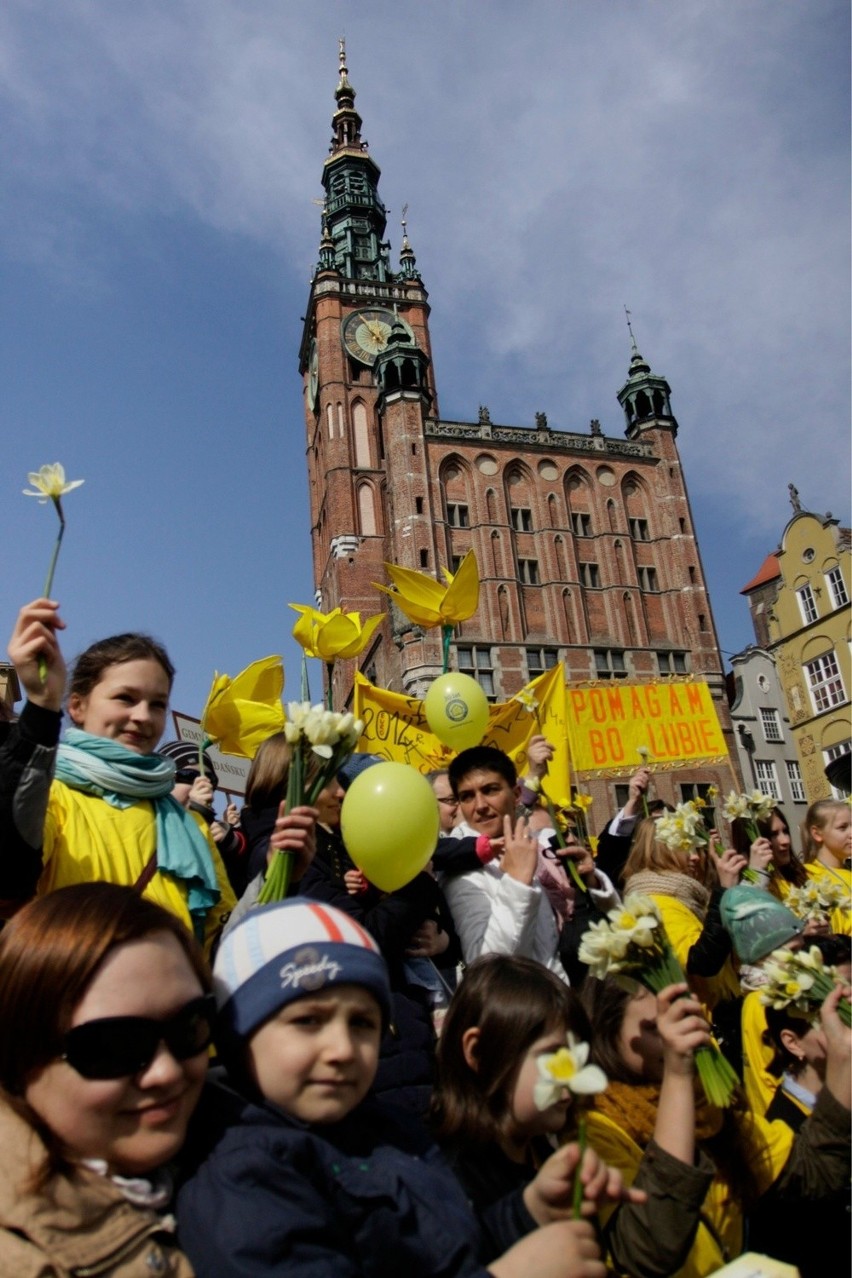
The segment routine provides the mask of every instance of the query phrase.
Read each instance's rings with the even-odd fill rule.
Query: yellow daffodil
[[[589,795],[580,793],[575,791],[572,800],[571,807],[585,814],[593,804],[593,798]]]
[[[252,759],[263,740],[284,729],[285,715],[281,700],[284,684],[283,662],[281,656],[270,656],[253,663],[232,679],[226,674],[216,674],[201,718],[202,731],[208,740],[215,742],[224,753]]]
[[[566,1091],[579,1095],[589,1095],[601,1092],[607,1087],[608,1081],[605,1074],[598,1066],[587,1064],[590,1049],[588,1044],[579,1041],[569,1032],[566,1046],[538,1058],[537,1065],[539,1077],[534,1087],[534,1102],[537,1108],[543,1111],[562,1100]]]
[[[376,588],[391,597],[400,609],[414,623],[426,629],[436,626],[451,627],[470,618],[477,610],[479,599],[479,578],[477,562],[473,551],[468,551],[455,574],[443,569],[446,586],[427,574],[386,563],[385,567],[395,588],[373,583]]]
[[[311,607],[290,603],[290,607],[300,615],[291,632],[308,656],[318,658],[328,664],[338,659],[354,658],[363,652],[383,618],[383,613],[368,617],[362,624],[359,612],[343,613],[339,607],[326,615]]]
[[[28,489],[22,490],[24,495],[36,496],[43,505],[48,499],[56,502],[67,493],[83,484],[85,480],[66,481],[64,469],[59,462],[42,466],[38,472],[28,472],[28,479],[35,491]]]
[[[526,688],[516,694],[512,699],[520,703],[523,708],[531,714],[536,714],[539,708],[539,703],[532,692]]]

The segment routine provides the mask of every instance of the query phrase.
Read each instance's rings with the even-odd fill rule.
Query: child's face
[[[566,1090],[562,1099],[542,1111],[535,1105],[534,1094],[535,1085],[540,1079],[538,1063],[540,1057],[554,1053],[566,1045],[566,1027],[560,1026],[545,1034],[531,1045],[523,1059],[516,1079],[511,1099],[512,1133],[515,1139],[527,1140],[537,1135],[559,1132],[564,1126],[571,1103],[570,1093]]]
[[[817,843],[822,843],[835,858],[841,861],[852,854],[852,811],[848,806],[844,805],[831,813],[825,826],[821,831],[814,827],[812,832]]]
[[[298,999],[286,1005],[251,1037],[247,1050],[249,1071],[263,1096],[303,1122],[326,1124],[340,1121],[361,1102],[372,1084],[377,1067],[381,1032],[381,1012],[377,1001],[364,987],[343,984]]]

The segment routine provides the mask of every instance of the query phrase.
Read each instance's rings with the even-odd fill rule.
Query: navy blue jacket
[[[463,1190],[423,1127],[401,1110],[367,1099],[339,1124],[312,1127],[290,1117],[272,1104],[247,1102],[219,1083],[207,1085],[186,1153],[190,1160],[203,1159],[181,1187],[177,1201],[179,1241],[200,1278],[398,1278],[489,1278],[479,1258],[482,1243],[479,1228]]]

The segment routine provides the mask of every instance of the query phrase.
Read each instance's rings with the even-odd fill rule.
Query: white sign
[[[219,781],[219,789],[229,794],[244,797],[247,777],[251,764],[251,760],[237,756],[222,753],[215,745],[207,746],[207,753],[216,771]],[[199,719],[174,711],[172,713],[176,735],[179,740],[200,744],[202,737]]]

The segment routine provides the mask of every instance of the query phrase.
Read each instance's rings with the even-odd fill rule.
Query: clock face
[[[372,365],[376,356],[386,347],[391,330],[396,318],[393,312],[383,309],[366,309],[351,313],[342,324],[342,336],[345,347],[352,357],[362,363]],[[413,332],[403,319],[402,323],[413,342]]]

